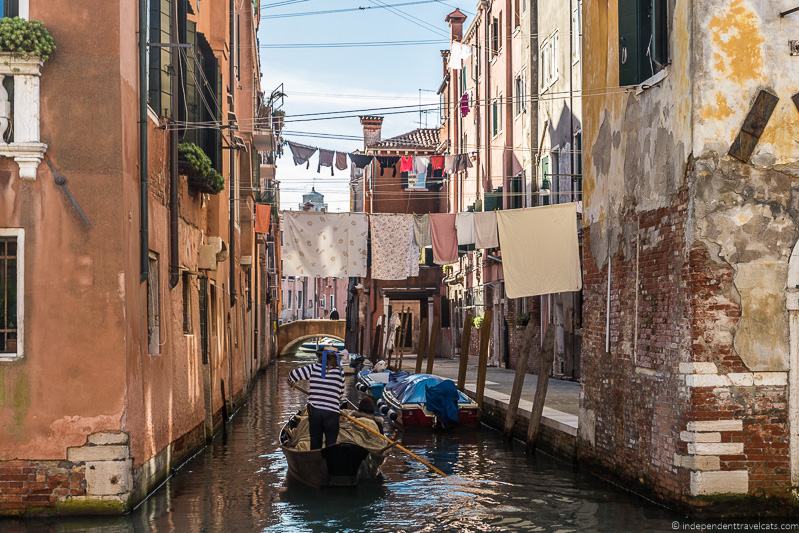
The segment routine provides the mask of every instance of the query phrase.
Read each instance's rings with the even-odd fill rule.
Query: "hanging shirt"
[[[292,153],[293,160],[295,165],[306,164],[306,168],[309,168],[309,160],[317,150],[317,148],[289,141],[288,140],[288,145]]]
[[[419,275],[419,248],[415,241],[413,216],[408,214],[395,214],[377,213],[369,216],[371,235],[371,278],[378,280],[402,280]]]
[[[471,212],[460,212],[456,214],[456,221],[457,241],[458,245],[470,245],[475,243],[474,230],[474,217],[475,213]]]
[[[338,152],[338,150],[335,154],[335,165],[336,169],[343,171],[347,169],[347,153],[343,152]]]
[[[448,63],[448,68],[454,70],[460,70],[462,62],[468,59],[471,55],[471,47],[458,42],[452,42]]]
[[[432,245],[432,240],[430,232],[429,218],[429,214],[414,214],[414,233],[416,244],[421,248],[422,248]]]
[[[461,117],[465,117],[469,114],[470,110],[469,101],[469,97],[468,93],[464,93],[460,100],[460,105]]]
[[[476,248],[483,249],[495,248],[499,246],[496,211],[490,211],[486,212],[478,212],[474,214],[474,221],[475,243]]]
[[[283,211],[283,218],[283,273],[288,276],[332,277],[341,278],[366,277],[366,269],[368,238],[368,219],[364,213],[339,213]]]
[[[458,260],[458,250],[457,235],[455,223],[456,215],[448,213],[431,213],[429,217],[433,251],[434,262],[439,265],[452,263]]]
[[[445,158],[445,162],[444,167],[446,172],[450,174],[454,174],[457,170],[458,156],[456,155],[446,155]]]
[[[414,166],[414,160],[413,156],[405,155],[400,158],[400,172],[413,172]]]
[[[319,155],[318,168],[317,172],[320,172],[322,166],[326,167],[330,167],[331,176],[335,175],[334,174],[333,163],[334,165],[335,152],[330,150],[323,149],[319,149]]]
[[[430,157],[431,166],[434,173],[437,171],[443,171],[445,164],[445,157],[442,155],[436,155]]]
[[[576,203],[549,206],[497,211],[498,231],[502,255],[506,297],[517,298],[565,292],[573,292],[582,289],[581,269],[579,253]]]
[[[464,171],[468,169],[473,167],[473,165],[468,154],[460,154],[456,156],[456,171]]]
[[[325,369],[324,378],[322,374],[322,366],[319,362],[293,369],[289,374],[291,384],[301,380],[309,380],[309,389],[308,404],[317,409],[339,413],[340,405],[344,392],[344,378],[342,370],[338,367]]]
[[[416,174],[416,183],[415,188],[420,188],[418,189],[426,188],[426,180],[428,169],[429,164],[430,166],[430,158],[425,156],[415,156],[414,159],[414,167]]]
[[[373,156],[369,155],[350,153],[349,155],[350,159],[355,166],[360,169],[364,168],[372,162]]]
[[[388,170],[392,170],[392,176],[396,176],[397,169],[396,167],[398,162],[400,158],[397,156],[375,156],[378,162],[381,167],[381,174],[386,172]]]

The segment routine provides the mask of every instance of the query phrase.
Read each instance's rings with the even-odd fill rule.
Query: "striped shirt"
[[[289,380],[293,383],[302,380],[308,380],[310,384],[309,396],[308,403],[315,408],[322,410],[332,411],[338,413],[340,410],[340,402],[344,392],[344,377],[341,368],[327,368],[326,375],[323,379],[321,373],[322,367],[320,363],[314,363],[306,366],[296,368],[289,373]]]

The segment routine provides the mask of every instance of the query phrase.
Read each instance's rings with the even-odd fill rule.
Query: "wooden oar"
[[[361,422],[355,418],[348,415],[342,411],[341,416],[345,418],[354,424],[389,443],[389,445],[395,447],[424,465],[431,471],[444,477],[447,477],[447,474],[426,460],[400,444],[396,441],[390,439],[378,431]],[[309,394],[308,390],[295,383],[290,383],[292,387],[293,387],[307,395]]]

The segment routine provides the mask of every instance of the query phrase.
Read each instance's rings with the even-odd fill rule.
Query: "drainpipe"
[[[177,128],[173,127],[170,133],[170,184],[169,207],[169,287],[173,290],[179,282],[178,221],[179,200],[178,195],[179,172],[178,167],[178,154],[179,132]],[[172,85],[171,103],[173,122],[180,119],[179,89],[182,85],[182,70],[180,58],[180,48],[171,46],[172,67],[170,77]],[[182,15],[179,5],[183,5],[182,1],[175,4],[175,15],[171,28],[171,44],[180,44],[180,31],[178,25]],[[178,60],[174,61],[176,51]]]
[[[148,37],[147,32],[148,28],[147,23],[148,18],[147,5],[147,0],[139,0],[139,151],[140,209],[140,280],[145,282],[148,278],[149,263],[148,198],[148,131],[147,98],[148,87],[147,82],[147,58],[148,50],[147,41]]]
[[[231,308],[237,301],[235,255],[235,204],[238,200],[235,196],[235,185],[237,177],[235,171],[235,163],[237,146],[234,141],[234,122],[230,120],[230,155],[229,159],[230,173],[229,231],[230,251],[229,272],[230,304]],[[235,46],[235,7],[234,0],[229,0],[229,34],[230,38],[229,55],[229,77],[230,99],[230,111],[235,112],[234,100],[235,96],[235,78],[234,59],[236,53]]]

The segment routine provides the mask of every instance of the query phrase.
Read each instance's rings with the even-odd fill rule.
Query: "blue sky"
[[[438,103],[438,96],[433,92],[442,82],[441,49],[448,49],[448,27],[443,19],[457,6],[470,16],[474,6],[454,1],[433,1],[395,8],[438,28],[437,32],[410,17],[374,7],[381,3],[393,5],[414,0],[292,0],[290,5],[270,6],[287,0],[262,0],[262,17],[260,37],[264,92],[268,94],[282,82],[287,96],[284,107],[287,115],[286,131],[354,135],[361,139],[362,131],[357,118],[291,123],[291,115],[419,104],[419,89],[424,89],[422,103]],[[281,184],[281,208],[297,209],[302,194],[315,185],[317,191],[324,193],[331,211],[347,211],[349,204],[348,180],[350,171],[338,172],[332,178],[328,167],[316,173],[316,155],[311,161],[311,169],[295,166],[286,147],[286,154],[278,163],[277,177]],[[263,45],[303,43],[331,43],[375,41],[403,41],[438,40],[443,42],[425,45],[342,48],[263,48]],[[382,129],[384,139],[419,127],[419,112],[387,115]],[[286,133],[285,139],[325,148],[350,151],[363,147],[361,140],[319,139]],[[275,18],[269,16],[285,14],[358,7],[371,8],[352,12]],[[426,121],[431,128],[437,126],[438,116],[431,112]]]

